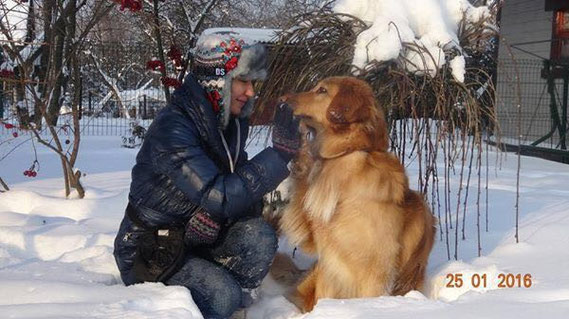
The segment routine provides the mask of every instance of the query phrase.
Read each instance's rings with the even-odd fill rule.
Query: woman
[[[201,37],[198,41],[192,73],[174,93],[169,105],[161,111],[150,126],[133,168],[128,207],[115,240],[115,256],[123,282],[127,285],[145,281],[161,281],[168,285],[182,285],[190,289],[195,302],[206,318],[227,318],[243,304],[242,288],[256,288],[267,273],[277,248],[277,239],[274,231],[260,216],[263,195],[275,189],[278,184],[288,176],[287,164],[299,148],[298,120],[293,119],[291,109],[282,106],[276,110],[272,145],[248,161],[244,148],[249,129],[248,120],[252,108],[254,92],[253,81],[265,79],[266,52],[262,45],[250,43],[244,39],[214,34]],[[180,248],[182,237],[185,247]]]

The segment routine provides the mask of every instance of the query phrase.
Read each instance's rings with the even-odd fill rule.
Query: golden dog
[[[313,140],[306,141],[294,163],[291,176],[294,182],[291,197],[282,217],[280,227],[292,243],[308,253],[315,254],[319,259],[289,298],[304,312],[310,311],[320,298],[352,298],[404,294],[423,285],[427,260],[433,244],[435,232],[435,220],[420,194],[409,189],[408,180],[403,167],[395,156],[388,152],[388,133],[383,113],[377,106],[371,88],[363,81],[349,77],[332,77],[322,81],[311,91],[284,97],[294,110],[295,116],[301,117],[301,124],[313,133]]]

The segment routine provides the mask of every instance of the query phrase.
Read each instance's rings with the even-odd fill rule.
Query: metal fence
[[[103,102],[104,97],[96,92],[90,91],[84,92],[80,109],[80,122],[81,134],[90,136],[105,135],[121,136],[127,134],[135,123],[147,127],[158,111],[166,105],[163,93],[157,87],[142,94],[127,92],[129,94],[121,94],[121,98],[130,102],[128,108],[122,109],[118,107],[117,99],[113,97]],[[19,119],[14,110],[11,110],[11,104],[9,99],[4,98],[4,107],[0,109],[0,115],[3,121],[7,123],[18,123]],[[59,126],[69,125],[72,123],[70,113],[66,113],[65,109],[61,114],[58,121]],[[4,134],[12,134],[13,130],[0,126],[0,135]]]
[[[102,135],[123,135],[129,131],[133,122],[144,123],[143,126],[147,126],[155,116],[158,111],[166,105],[163,91],[159,88],[154,87],[139,91],[134,90],[122,91],[120,95],[120,103],[115,96],[106,99],[107,94],[91,90],[84,93],[80,107],[81,119],[81,128],[82,134],[91,136]]]
[[[79,107],[81,119],[81,134],[86,135],[113,135],[118,136],[127,134],[135,121],[140,125],[147,126],[159,110],[166,105],[166,101],[159,74],[146,69],[146,62],[152,59],[154,55],[151,48],[144,44],[136,43],[100,43],[87,46],[81,56],[82,81],[79,88],[68,87],[69,92],[80,91]],[[4,80],[0,76],[0,118],[7,123],[19,123],[23,117],[34,118],[34,107],[30,98],[22,99],[22,93],[18,98],[17,82]],[[64,95],[58,124],[63,125],[70,123],[70,99]],[[0,134],[12,134],[13,130],[0,126]]]
[[[568,84],[569,70],[566,66],[554,65],[547,61],[535,59],[500,62],[498,66],[496,109],[503,142],[517,144],[519,134],[523,144],[544,147],[552,149],[566,149]]]

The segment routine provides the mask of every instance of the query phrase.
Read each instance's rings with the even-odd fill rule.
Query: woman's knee
[[[265,256],[272,260],[277,249],[278,245],[278,238],[274,228],[263,219],[264,218],[253,218],[237,222],[233,227],[233,231],[238,238],[240,243],[245,246],[249,246],[250,250],[255,251],[255,255],[260,256]]]
[[[187,287],[191,291],[193,299],[205,318],[227,318],[241,306],[242,302],[242,291],[240,286],[236,280],[224,269],[220,266],[203,259],[191,256],[186,260],[186,264],[171,278],[167,282],[168,285],[181,285]]]
[[[222,258],[220,261],[232,274],[243,288],[254,288],[259,286],[261,282],[268,272],[276,252],[278,245],[278,241],[276,233],[272,227],[261,218],[256,218],[239,222],[233,227],[234,234],[227,244],[234,249],[234,253],[237,257],[226,263]]]
[[[197,305],[202,311],[205,318],[229,318],[242,304],[242,290],[238,283],[234,281],[227,283],[219,287],[210,295],[208,300],[202,300],[202,305]]]

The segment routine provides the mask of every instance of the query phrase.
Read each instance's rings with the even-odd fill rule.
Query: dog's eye
[[[327,92],[326,88],[322,87],[320,87],[317,91],[318,94],[323,94],[327,93]]]

